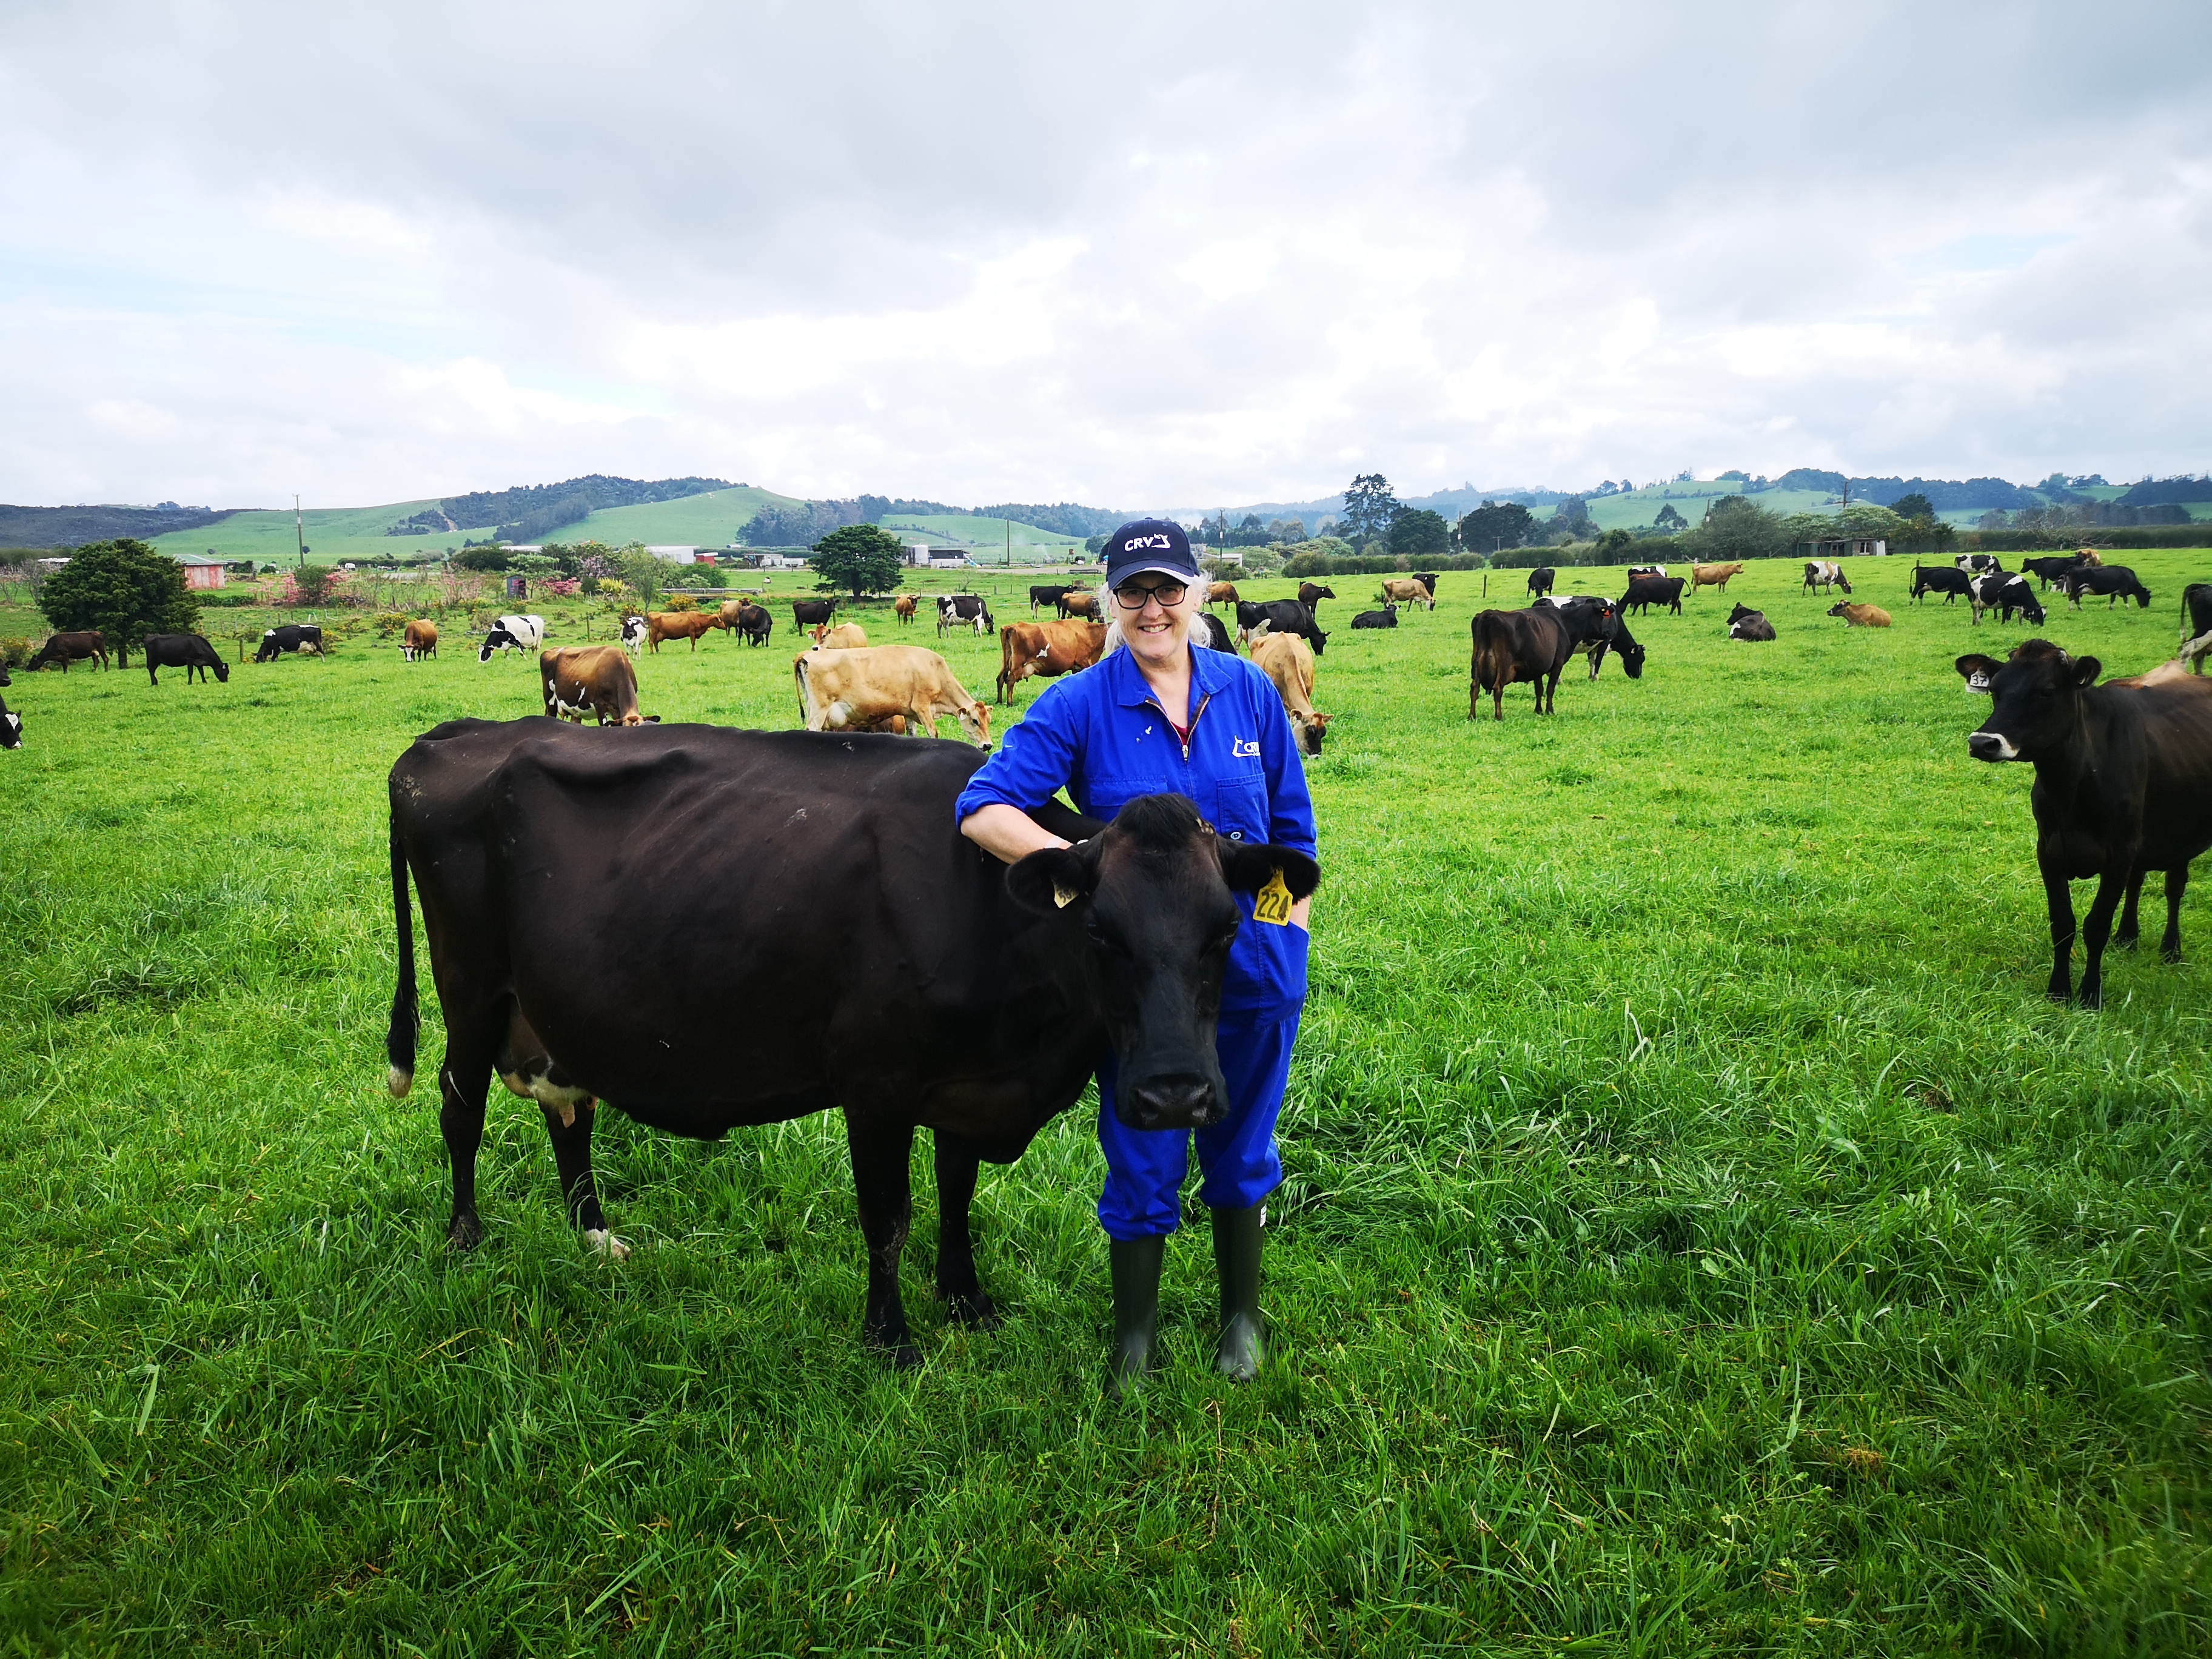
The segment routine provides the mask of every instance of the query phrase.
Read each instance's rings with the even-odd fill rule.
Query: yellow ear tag
[[[1293,901],[1279,866],[1272,870],[1269,880],[1255,895],[1255,920],[1279,927],[1287,925]]]
[[[1055,905],[1063,909],[1072,903],[1080,896],[1077,889],[1056,884],[1054,890]]]

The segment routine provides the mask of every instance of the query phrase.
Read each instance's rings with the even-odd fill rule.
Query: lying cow
[[[857,623],[845,623],[834,626],[819,626],[813,630],[813,649],[854,649],[866,647],[868,642],[864,628]]]
[[[1397,606],[1393,601],[1385,605],[1382,610],[1358,613],[1350,626],[1355,630],[1366,629],[1395,629],[1398,626]]]
[[[996,701],[1002,704],[1011,701],[1013,688],[1027,677],[1055,678],[1095,665],[1105,651],[1109,628],[1097,622],[1078,621],[1005,624],[1000,628],[1002,662],[996,684]]]
[[[497,617],[485,638],[479,643],[478,664],[487,663],[495,653],[512,650],[526,655],[542,650],[546,632],[544,617],[534,615],[507,615]]]
[[[1573,649],[1567,621],[1559,607],[1541,603],[1522,611],[1484,611],[1471,619],[1473,642],[1469,720],[1480,719],[1480,697],[1486,692],[1493,697],[1493,719],[1502,722],[1502,693],[1511,683],[1532,682],[1538,714],[1553,712],[1558,682]]]
[[[1326,728],[1332,716],[1315,712],[1311,701],[1315,658],[1302,637],[1291,633],[1272,633],[1253,644],[1252,658],[1275,686],[1298,738],[1300,752],[1309,757],[1320,756]]]
[[[2108,941],[2127,949],[2138,937],[2137,902],[2148,872],[2163,871],[2168,915],[2160,951],[2168,963],[2180,960],[2179,910],[2191,860],[2212,846],[2212,682],[2184,674],[2142,677],[2152,684],[2095,685],[2101,666],[2095,658],[2074,659],[2055,644],[2040,639],[2025,641],[2002,664],[1985,655],[1961,656],[1955,665],[1972,690],[1986,690],[1994,700],[1990,715],[1968,738],[1969,753],[1983,762],[2029,762],[2037,774],[2030,800],[2038,830],[2037,857],[2045,890],[2054,961],[2046,994],[2056,1001],[2068,999],[2075,920],[2069,883],[2094,877],[2100,882],[2082,934],[2086,963],[2076,1000],[2087,1008],[2101,1006],[2101,957]],[[2111,933],[2112,915],[2125,899],[2117,933]]]
[[[1626,574],[1631,582],[1639,579],[1665,579],[1668,572],[1663,565],[1650,564],[1629,567]]]
[[[803,721],[808,731],[842,730],[895,714],[906,716],[912,736],[932,738],[939,716],[956,716],[963,732],[978,747],[988,750],[989,710],[969,697],[940,654],[920,647],[887,646],[859,650],[808,652],[795,659],[794,673]]]
[[[228,682],[228,668],[211,643],[200,635],[187,633],[149,634],[143,639],[143,655],[151,685],[159,685],[155,672],[160,667],[183,667],[188,685],[196,670],[204,684],[211,671],[218,683]]]
[[[2142,609],[2148,609],[2152,599],[2151,591],[2139,580],[2131,567],[2111,565],[2100,568],[2084,567],[2063,577],[2061,585],[2071,606],[2080,610],[2082,594],[2107,597],[2109,611],[2119,597],[2134,597]]]
[[[258,665],[273,662],[278,656],[289,653],[313,654],[319,658],[325,656],[322,628],[314,624],[285,624],[264,631],[253,659]]]
[[[1218,837],[1182,796],[1138,797],[1107,824],[1049,805],[1031,816],[1078,845],[1036,853],[1007,870],[942,826],[983,756],[963,747],[680,725],[617,735],[532,720],[448,722],[416,741],[392,769],[390,842],[398,969],[386,1045],[392,1093],[412,1089],[419,1026],[410,874],[418,891],[447,1041],[436,1073],[452,1186],[449,1244],[467,1250],[483,1239],[475,1176],[490,1076],[542,1108],[568,1214],[590,1249],[623,1255],[596,1195],[590,1139],[600,1101],[659,1129],[701,1139],[842,1108],[868,1268],[863,1337],[902,1366],[920,1363],[899,1293],[915,1128],[931,1128],[938,1189],[937,1290],[956,1320],[988,1328],[998,1316],[975,1270],[969,1216],[980,1162],[1009,1163],[1088,1089],[1103,1052],[1115,1054],[1128,1110],[1171,1079],[1185,1113],[1143,1127],[1211,1127],[1227,1109],[1214,1044],[1227,933],[1238,925],[1237,897],[1281,880],[1295,898],[1315,890],[1319,867],[1296,849]],[[733,1065],[728,1012],[735,1006],[756,1036]],[[763,891],[804,898],[805,926],[762,903]]]
[[[1892,624],[1892,618],[1887,611],[1871,604],[1840,602],[1827,611],[1828,617],[1843,618],[1850,627],[1873,628],[1889,628]]]
[[[1853,591],[1841,564],[1832,561],[1805,561],[1804,565],[1803,591],[1808,592],[1824,592],[1838,586],[1846,595]]]
[[[1433,611],[1435,603],[1432,589],[1418,577],[1410,576],[1403,578],[1387,578],[1382,580],[1377,598],[1384,602],[1419,605]]]
[[[65,676],[71,661],[95,660],[103,671],[111,665],[104,635],[96,629],[52,633],[25,665],[25,672],[35,672],[51,664],[58,664]]]
[[[412,619],[405,624],[401,648],[403,661],[411,663],[436,654],[439,632],[434,623],[427,619]]]
[[[2002,572],[1969,577],[1969,599],[1976,626],[1986,611],[1996,609],[2002,622],[2009,624],[2016,610],[2033,625],[2041,625],[2045,620],[2045,612],[2023,574]]]
[[[663,641],[680,638],[689,640],[691,653],[696,653],[701,639],[706,632],[723,629],[725,621],[719,612],[697,611],[652,612],[647,614],[648,648],[656,655]]]
[[[1947,606],[1960,597],[1972,598],[1971,576],[1963,570],[1937,567],[1925,567],[1915,564],[1909,596],[1915,603],[1923,603],[1925,595],[1931,592],[1942,593]]]
[[[540,655],[541,684],[545,715],[581,723],[586,712],[593,715],[598,725],[639,726],[647,722],[638,709],[638,683],[631,658],[620,646],[588,646],[546,649]]]
[[[1774,641],[1777,636],[1774,628],[1763,613],[1737,603],[1729,619],[1728,638],[1748,641]]]

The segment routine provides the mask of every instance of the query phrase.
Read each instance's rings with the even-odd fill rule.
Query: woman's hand
[[[1072,842],[1042,828],[1028,814],[1002,802],[983,805],[961,821],[960,833],[1009,866],[1036,851],[1071,846]]]

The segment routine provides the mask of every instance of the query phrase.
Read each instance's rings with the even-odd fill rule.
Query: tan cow
[[[1417,578],[1386,578],[1382,582],[1381,601],[1386,603],[1419,605],[1432,611],[1435,606],[1433,593],[1426,583]]]
[[[744,599],[730,599],[720,602],[719,608],[720,626],[727,633],[733,635],[739,632],[742,614],[750,601]]]
[[[1332,716],[1315,712],[1311,702],[1315,658],[1303,637],[1291,634],[1270,633],[1255,641],[1251,648],[1252,658],[1274,684],[1298,736],[1301,753],[1312,757],[1321,754],[1325,729]]]
[[[868,641],[864,629],[858,623],[845,623],[834,626],[818,625],[813,629],[814,648],[817,650],[826,648],[851,649],[866,647]]]
[[[2077,558],[2087,567],[2101,568],[2104,562],[2098,550],[2091,547],[2084,546],[2077,549]]]
[[[1005,624],[1000,628],[1003,664],[997,680],[997,702],[1008,702],[1014,685],[1031,675],[1050,678],[1096,665],[1103,654],[1109,632],[1108,626],[1094,621],[1073,620],[1066,622]]]
[[[1745,567],[1742,561],[1713,564],[1692,563],[1691,595],[1694,597],[1696,591],[1705,586],[1713,586],[1724,593],[1728,581],[1742,572]]]
[[[1892,625],[1892,617],[1885,611],[1871,604],[1841,602],[1830,609],[1826,614],[1832,617],[1841,617],[1850,627],[1887,628]]]
[[[1068,591],[1055,602],[1061,619],[1085,618],[1097,621],[1103,617],[1099,594],[1081,591]]]
[[[695,653],[703,633],[725,627],[725,617],[720,612],[696,611],[693,612],[653,612],[647,615],[648,644],[656,655],[664,639],[688,638]]]
[[[542,689],[545,714],[580,723],[587,712],[594,714],[598,725],[637,726],[646,722],[638,709],[636,678],[630,657],[619,645],[546,648],[540,656]]]
[[[427,619],[416,619],[406,623],[401,649],[404,661],[412,662],[437,653],[438,631],[434,623]]]
[[[1208,606],[1225,603],[1233,606],[1239,602],[1240,596],[1235,584],[1225,582],[1215,582],[1209,585],[1206,602]]]
[[[809,651],[794,659],[794,674],[805,726],[812,732],[866,729],[894,715],[903,715],[914,737],[933,737],[938,717],[956,715],[963,732],[980,747],[988,749],[989,710],[968,696],[941,655],[921,647],[887,646],[870,648]]]
[[[903,593],[896,597],[893,603],[893,608],[897,622],[902,624],[911,624],[915,621],[918,606],[918,596],[909,593]]]

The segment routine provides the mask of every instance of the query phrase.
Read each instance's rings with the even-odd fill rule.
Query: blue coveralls
[[[1259,667],[1228,653],[1194,648],[1188,751],[1127,650],[1117,651],[1092,669],[1053,682],[963,790],[955,807],[959,819],[994,801],[1026,811],[1042,805],[1065,784],[1079,811],[1109,820],[1132,798],[1165,792],[1188,795],[1224,837],[1285,846],[1317,857],[1316,822],[1293,730],[1275,688]],[[1232,1106],[1224,1122],[1196,1133],[1203,1203],[1220,1210],[1258,1205],[1282,1179],[1273,1135],[1307,984],[1308,933],[1300,927],[1255,921],[1253,896],[1236,896],[1245,919],[1228,956],[1216,1047]],[[1103,1228],[1117,1241],[1162,1235],[1176,1231],[1192,1131],[1127,1128],[1114,1113],[1115,1065],[1110,1051],[1100,1062],[1099,1136],[1109,1172],[1097,1209]]]

